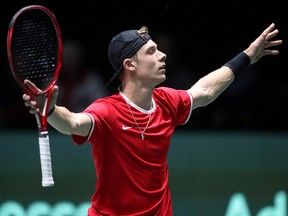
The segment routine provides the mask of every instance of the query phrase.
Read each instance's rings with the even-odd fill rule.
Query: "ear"
[[[126,59],[123,61],[123,65],[126,69],[132,71],[130,70],[135,70],[135,65],[134,67],[135,63],[132,59]]]

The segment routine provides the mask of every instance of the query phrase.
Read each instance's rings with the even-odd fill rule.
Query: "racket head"
[[[49,92],[56,82],[62,65],[62,36],[58,22],[54,14],[47,8],[41,5],[29,5],[18,10],[10,21],[7,37],[7,51],[10,69],[15,79],[23,90],[28,94],[32,95],[43,94]],[[35,84],[36,88],[28,88],[24,83],[25,78]]]

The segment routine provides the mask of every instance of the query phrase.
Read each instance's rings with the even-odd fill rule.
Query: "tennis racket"
[[[47,118],[52,88],[57,81],[62,63],[62,38],[60,28],[55,15],[46,7],[39,5],[32,5],[21,8],[10,21],[7,38],[7,51],[10,68],[15,79],[25,93],[29,94],[33,99],[40,95],[44,95],[45,100],[42,104],[38,104],[40,111],[39,113],[35,114],[38,128],[38,138],[39,144],[42,179],[42,186],[45,187],[53,186],[54,184],[52,169],[50,146],[47,122]],[[28,81],[33,84],[28,86],[23,82],[28,80]]]

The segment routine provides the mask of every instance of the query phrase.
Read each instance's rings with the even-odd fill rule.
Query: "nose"
[[[165,53],[158,50],[159,52],[159,60],[161,61],[165,61],[167,56],[166,55]]]

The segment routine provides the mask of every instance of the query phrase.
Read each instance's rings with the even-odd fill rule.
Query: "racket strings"
[[[22,80],[28,79],[34,83],[39,88],[43,90],[53,81],[58,62],[58,39],[54,23],[49,15],[45,12],[41,10],[37,10],[24,13],[20,16],[14,26],[13,39],[11,45],[11,49],[13,53],[14,70]]]

